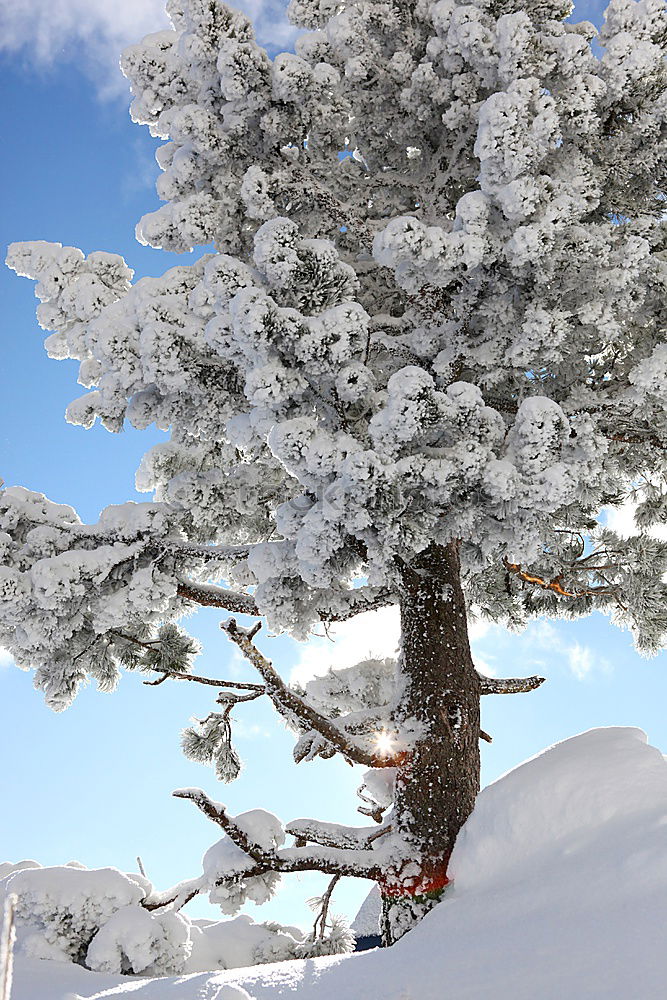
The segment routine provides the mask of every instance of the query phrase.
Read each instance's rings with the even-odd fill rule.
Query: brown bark
[[[396,717],[397,727],[417,726],[417,733],[397,772],[392,825],[407,845],[409,860],[383,880],[383,937],[386,944],[392,943],[408,930],[436,903],[448,881],[447,865],[458,832],[472,810],[479,789],[480,759],[480,680],[472,661],[469,645],[466,608],[461,586],[458,544],[430,547],[415,565],[403,568],[401,601],[402,648],[399,663],[398,689],[402,694]]]

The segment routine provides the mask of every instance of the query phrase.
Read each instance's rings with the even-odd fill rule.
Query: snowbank
[[[664,929],[667,924],[667,764],[660,752],[646,744],[646,736],[636,729],[611,728],[591,731],[548,749],[485,789],[457,844],[452,860],[454,883],[443,900],[416,929],[389,951],[373,951],[347,956],[260,966],[250,969],[149,981],[126,979],[111,986],[108,979],[55,963],[19,961],[12,1000],[64,1000],[68,993],[85,998],[143,1000],[228,1000],[227,987],[241,987],[255,1000],[437,1000],[560,1000],[563,996],[591,1000],[663,1000],[667,970]]]

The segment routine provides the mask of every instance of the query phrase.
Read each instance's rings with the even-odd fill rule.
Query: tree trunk
[[[383,944],[392,944],[418,922],[438,900],[448,882],[447,865],[458,832],[472,810],[479,787],[480,683],[470,654],[465,603],[461,586],[458,543],[430,547],[417,563],[404,569],[400,605],[402,634],[397,683],[402,695],[395,716],[397,726],[408,731],[414,726],[416,734],[401,766],[397,769],[393,824],[409,847],[409,860],[389,875],[380,887],[383,897]]]

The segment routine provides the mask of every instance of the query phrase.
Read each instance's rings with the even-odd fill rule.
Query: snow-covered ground
[[[248,995],[256,1000],[462,1000],[594,1000],[664,1000],[667,977],[667,762],[638,729],[596,729],[564,742],[531,759],[484,790],[456,846],[451,865],[455,880],[442,903],[411,933],[388,951],[377,950],[341,957],[295,961],[240,970],[149,980],[104,976],[54,962],[18,959],[12,1000],[112,1000],[237,1000]]]

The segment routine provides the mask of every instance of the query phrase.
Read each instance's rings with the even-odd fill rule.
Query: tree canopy
[[[531,615],[576,616],[599,609],[633,632],[638,650],[652,654],[665,643],[667,547],[647,530],[667,513],[664,187],[667,161],[667,25],[662,0],[611,0],[602,29],[568,20],[572,6],[559,0],[438,0],[291,1],[290,17],[302,29],[293,52],[270,57],[256,44],[248,18],[217,0],[168,0],[173,28],[150,35],[122,56],[133,94],[132,117],[166,142],[159,150],[161,208],[139,221],[138,240],[169,251],[207,250],[193,262],[136,282],[121,257],[44,243],[13,244],[9,266],[37,281],[38,316],[51,357],[78,359],[85,394],[70,405],[67,418],[89,428],[97,418],[111,431],[156,424],[171,436],[146,454],[136,480],[152,501],[106,508],[96,525],[83,525],[73,510],[15,486],[0,492],[0,640],[23,667],[37,667],[36,682],[56,710],[67,706],[88,675],[112,690],[122,665],[189,679],[195,643],[173,623],[197,603],[266,618],[271,627],[305,639],[312,627],[388,604],[402,604],[403,653],[388,673],[376,661],[359,665],[357,703],[347,708],[289,688],[254,643],[255,631],[228,620],[224,630],[260,672],[261,685],[218,682],[222,709],[184,737],[186,753],[213,762],[223,780],[239,771],[228,733],[232,705],[267,693],[300,735],[298,758],[339,753],[378,772],[398,769],[428,742],[479,738],[479,717],[465,698],[446,706],[443,734],[428,692],[418,625],[442,601],[432,644],[470,653],[455,618],[473,614],[519,628]],[[323,870],[385,878],[387,866],[406,867],[396,831],[380,848],[364,832],[348,865],[341,830],[324,849],[294,848],[289,857],[243,845],[257,872],[297,869],[306,856]],[[623,539],[605,526],[604,508],[635,501],[638,534]],[[494,685],[468,672],[464,687],[473,700]],[[530,679],[496,683],[496,691],[535,687]],[[378,727],[392,730],[393,751],[377,746]],[[379,819],[393,799],[384,792],[369,810]],[[320,825],[297,839],[327,842]],[[429,875],[422,896],[443,885]],[[413,693],[401,704],[407,674]]]

